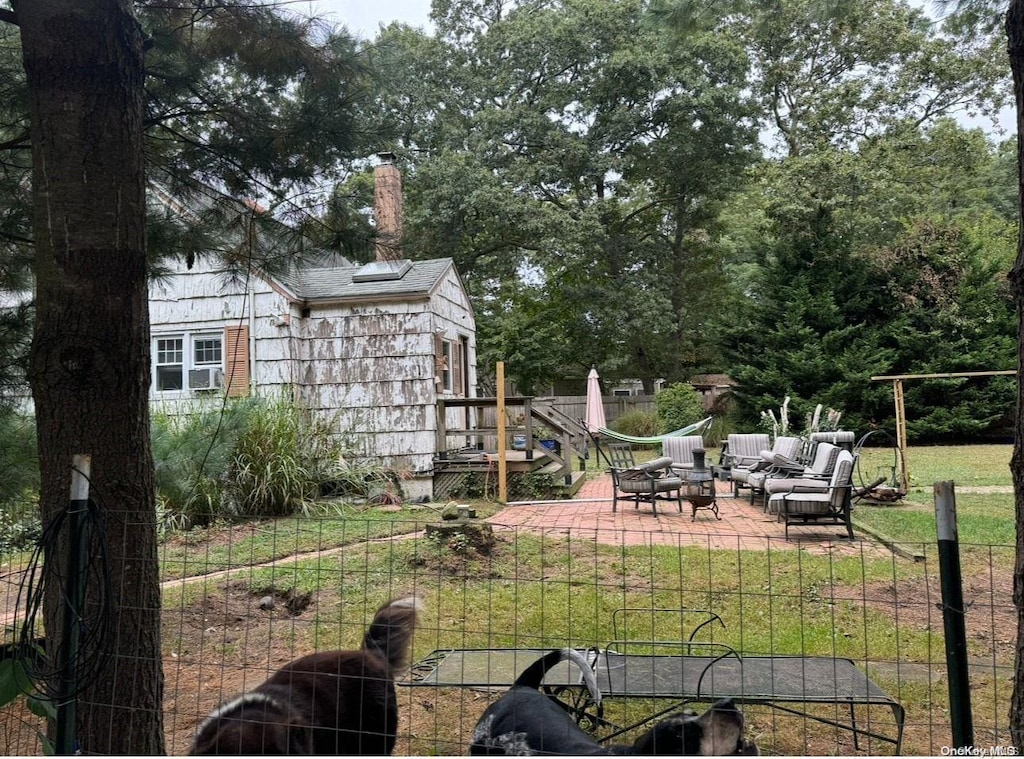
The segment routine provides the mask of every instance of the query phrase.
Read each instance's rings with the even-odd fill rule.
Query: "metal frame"
[[[565,664],[549,673],[543,689],[553,697],[565,695],[578,722],[612,727],[614,731],[601,739],[608,740],[650,722],[691,703],[711,703],[726,697],[739,703],[758,704],[852,732],[856,749],[862,736],[893,744],[897,755],[901,752],[906,709],[879,687],[848,658],[777,656],[744,656],[724,644],[689,641],[611,641],[605,649],[579,649],[593,662],[603,700],[644,698],[666,700],[670,705],[631,725],[619,726],[608,723],[583,691],[582,677]],[[510,687],[519,673],[550,649],[441,649],[432,652],[411,667],[409,680],[399,681],[398,685],[497,689]],[[896,739],[858,724],[854,707],[870,705],[891,707],[897,730]],[[796,704],[832,704],[849,707],[849,721],[821,717],[797,708]],[[686,654],[625,654],[615,650],[637,645],[681,648]]]

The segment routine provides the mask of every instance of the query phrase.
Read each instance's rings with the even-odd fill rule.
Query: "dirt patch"
[[[312,651],[315,614],[319,601],[317,595],[286,588],[255,586],[241,580],[227,580],[219,584],[207,586],[198,600],[165,610],[162,615],[165,683],[165,724],[169,754],[184,754],[199,722],[222,702],[259,684],[273,671],[294,658],[297,646]]]
[[[970,571],[962,577],[963,595],[966,607],[965,618],[969,655],[990,662],[995,661],[1002,666],[1012,666],[1015,654],[1017,617],[1012,601],[1013,581],[1012,567],[999,567],[973,554],[970,558]],[[900,578],[898,591],[892,582],[866,583],[863,590],[863,602],[866,607],[898,620],[900,629],[913,629],[921,631],[941,631],[943,627],[942,596],[939,575],[924,576]]]

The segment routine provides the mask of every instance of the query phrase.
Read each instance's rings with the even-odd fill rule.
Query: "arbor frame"
[[[902,492],[908,492],[910,479],[907,458],[907,439],[903,384],[903,380],[955,378],[1006,375],[1016,375],[1018,370],[995,370],[991,371],[889,375],[881,375],[869,377],[873,381],[892,381],[895,409],[897,445],[900,453],[901,479],[901,488]]]

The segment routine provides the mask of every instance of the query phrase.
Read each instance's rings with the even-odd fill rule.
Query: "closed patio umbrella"
[[[592,368],[588,376],[587,389],[587,396],[585,420],[587,430],[593,433],[599,429],[607,426],[597,368]]]

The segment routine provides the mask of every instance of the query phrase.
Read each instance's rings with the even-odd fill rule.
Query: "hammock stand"
[[[668,433],[658,436],[649,436],[645,437],[628,435],[605,428],[598,428],[596,433],[587,431],[594,444],[599,456],[603,456],[610,467],[611,463],[607,455],[601,448],[601,435],[619,442],[629,443],[633,445],[654,445],[661,444],[666,438],[702,434],[710,425],[713,420],[713,416],[709,416],[701,421]]]

